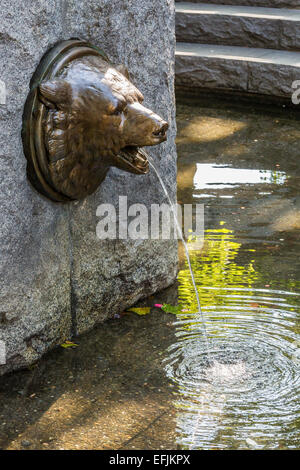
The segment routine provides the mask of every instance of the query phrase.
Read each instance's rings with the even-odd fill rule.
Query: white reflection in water
[[[226,384],[228,387],[232,384],[236,384],[236,382],[245,380],[251,376],[250,372],[247,370],[245,362],[241,361],[231,364],[224,364],[214,360],[213,365],[206,369],[205,373],[209,381],[214,385],[222,385]]]
[[[233,185],[252,184],[272,183],[277,184],[283,184],[286,180],[286,176],[284,172],[267,170],[245,169],[241,169],[221,166],[223,165],[196,163],[196,172],[194,178],[194,186],[196,190],[209,189],[218,189],[229,188]]]

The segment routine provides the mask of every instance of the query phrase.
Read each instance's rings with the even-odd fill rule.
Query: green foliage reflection
[[[233,231],[223,228],[215,230],[206,230],[204,245],[201,251],[190,250],[191,265],[193,269],[197,285],[201,287],[200,294],[201,306],[206,307],[212,305],[223,305],[227,302],[224,296],[224,288],[236,288],[236,292],[231,290],[231,295],[238,294],[241,288],[250,288],[259,277],[254,268],[254,261],[250,260],[243,265],[238,264],[237,259],[241,244],[234,240],[234,236]],[[179,301],[184,307],[192,310],[196,309],[196,296],[191,286],[191,278],[187,263],[185,263],[185,268],[180,271],[178,276],[179,286]],[[188,243],[190,247],[194,242],[192,239]],[[213,289],[202,289],[206,287]]]

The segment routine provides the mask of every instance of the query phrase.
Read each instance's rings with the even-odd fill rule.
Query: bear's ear
[[[128,70],[126,66],[122,64],[117,64],[119,65],[115,65],[115,69],[122,74],[129,80],[130,79]]]
[[[72,95],[72,89],[70,84],[66,80],[60,79],[55,79],[47,81],[41,82],[38,88],[41,101],[48,107],[53,108],[57,107],[62,108],[71,103]]]

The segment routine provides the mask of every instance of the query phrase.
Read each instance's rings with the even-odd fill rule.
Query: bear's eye
[[[125,109],[127,105],[126,101],[119,101],[117,105],[114,109],[111,114],[117,116],[122,114],[122,113]]]

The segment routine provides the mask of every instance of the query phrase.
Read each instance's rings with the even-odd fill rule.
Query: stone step
[[[300,50],[300,10],[253,7],[225,5],[215,5],[204,3],[181,2],[176,4],[176,33],[177,41],[181,42],[230,45],[233,46],[241,46],[257,48],[265,48],[287,50]]]
[[[300,80],[300,52],[279,51],[277,50],[201,44],[177,43],[176,58],[176,86],[194,89],[200,88],[205,89],[235,91],[282,97],[291,99],[294,90],[292,86],[293,81]]]
[[[300,0],[272,0],[272,2],[269,0],[206,0],[206,3],[210,4],[229,5],[239,6],[244,5],[242,6],[262,7],[283,8],[296,9],[300,9]],[[176,3],[181,2],[190,2],[191,0],[175,0]],[[202,0],[192,0],[192,3],[202,3]]]

